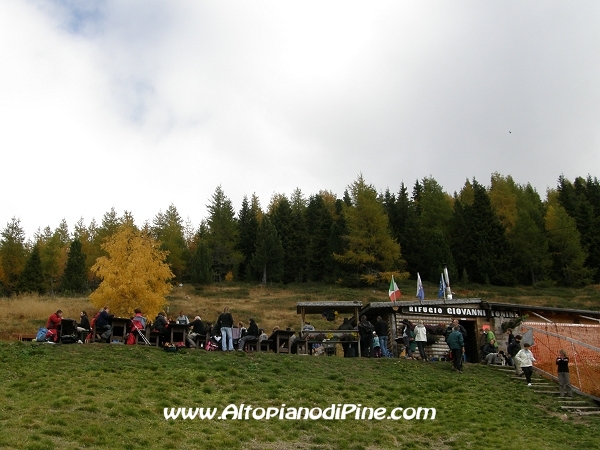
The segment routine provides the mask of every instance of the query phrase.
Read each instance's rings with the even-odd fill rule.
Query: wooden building
[[[506,322],[518,322],[521,317],[528,316],[514,329],[514,334],[519,333],[521,328],[534,324],[559,329],[576,329],[583,333],[599,334],[600,328],[600,311],[579,310],[492,302],[488,302],[478,298],[412,301],[404,302],[377,302],[368,304],[360,311],[360,315],[365,315],[373,324],[378,316],[388,321],[390,332],[390,344],[397,340],[402,321],[406,319],[415,324],[421,319],[430,330],[435,328],[439,331],[449,326],[453,319],[457,318],[467,331],[465,350],[468,362],[479,362],[479,330],[485,326],[495,333],[501,349],[506,349],[506,336],[501,325]],[[443,356],[449,352],[443,335],[439,334],[435,335],[435,343],[426,346],[428,357]]]

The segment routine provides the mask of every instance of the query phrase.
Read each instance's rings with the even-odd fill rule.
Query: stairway
[[[568,413],[584,416],[591,416],[596,415],[600,416],[600,406],[592,399],[579,394],[573,389],[574,397],[559,397],[560,393],[558,385],[554,380],[548,379],[534,372],[532,376],[532,388],[534,393],[553,396],[557,397],[557,401],[561,409]],[[521,377],[516,375],[513,367],[493,365],[489,367],[492,367],[499,371],[507,374],[512,379],[518,382],[527,383],[524,376]]]

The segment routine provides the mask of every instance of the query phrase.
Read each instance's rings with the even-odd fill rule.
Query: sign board
[[[499,310],[501,311],[474,308],[447,306],[406,306],[402,308],[402,313],[413,314],[440,315],[444,315],[460,317],[485,317],[510,318],[514,318],[519,317],[519,313],[515,311]]]

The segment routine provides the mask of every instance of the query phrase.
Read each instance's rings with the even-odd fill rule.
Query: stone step
[[[568,409],[583,410],[596,411],[600,411],[600,408],[595,406],[561,406],[562,409]]]
[[[600,410],[596,410],[598,411],[579,411],[578,414],[581,415],[600,415]]]
[[[568,404],[589,404],[589,402],[584,400],[566,400],[561,398],[557,400],[558,402]]]
[[[558,395],[561,393],[558,391],[545,391],[533,390],[534,393],[544,394],[553,395]]]

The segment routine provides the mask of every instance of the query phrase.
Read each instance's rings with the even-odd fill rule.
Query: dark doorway
[[[465,329],[467,333],[467,336],[465,344],[465,353],[467,362],[475,363],[479,362],[478,336],[477,335],[477,321],[461,320],[459,322]]]

